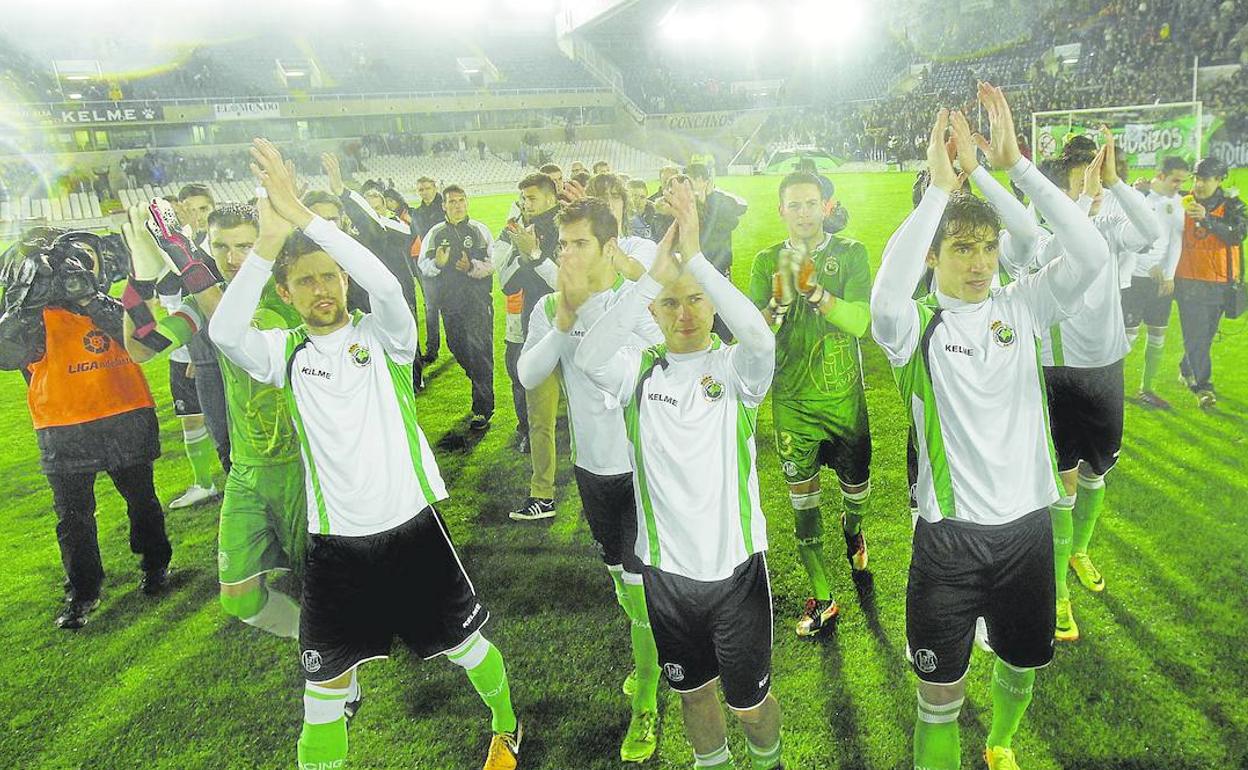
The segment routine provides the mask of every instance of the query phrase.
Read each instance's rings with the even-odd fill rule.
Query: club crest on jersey
[[[462,245],[465,250],[473,248],[474,244],[474,240],[471,235],[467,235],[463,238]]]
[[[706,375],[701,379],[700,384],[704,398],[709,402],[715,402],[721,399],[724,393],[724,387],[722,383],[715,379],[710,375]]]
[[[825,260],[822,267],[823,272],[828,275],[835,275],[839,270],[839,262],[835,256],[829,255]]]
[[[305,650],[302,654],[301,659],[302,665],[305,671],[309,673],[315,673],[322,668],[322,658],[319,652],[315,650]]]
[[[677,683],[682,681],[685,677],[682,665],[675,663],[664,663],[663,670],[665,676],[669,682]]]
[[[1014,343],[1016,336],[1014,329],[1000,320],[992,321],[990,328],[992,332],[994,341],[1001,347],[1009,347]]]
[[[353,363],[362,369],[371,363],[371,353],[368,348],[357,343],[354,343],[347,349]]]

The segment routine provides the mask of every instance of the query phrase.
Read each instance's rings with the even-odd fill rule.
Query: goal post
[[[1209,126],[1200,101],[1147,105],[1117,106],[1101,108],[1045,111],[1032,113],[1031,145],[1034,159],[1038,162],[1058,157],[1070,137],[1083,134],[1098,135],[1101,125],[1107,125],[1114,134],[1119,153],[1132,169],[1156,168],[1164,157],[1178,155],[1194,164],[1203,155],[1204,137],[1213,133],[1217,126]]]

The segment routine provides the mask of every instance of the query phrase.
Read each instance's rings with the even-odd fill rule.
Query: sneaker
[[[623,682],[621,688],[623,693],[630,698],[635,695],[637,687],[637,680],[636,669],[630,671]]]
[[[207,488],[193,484],[180,496],[171,501],[168,506],[170,510],[189,507],[214,499],[220,495],[214,483]]]
[[[512,733],[497,733],[493,735],[485,764],[482,770],[513,770],[517,767],[523,733],[523,724],[517,721],[516,730]]]
[[[1217,402],[1216,395],[1212,389],[1203,389],[1196,392],[1198,404],[1201,409],[1208,409],[1214,407]]]
[[[657,747],[656,725],[657,721],[657,711],[642,711],[633,713],[625,736],[620,749],[620,757],[622,762],[638,763],[645,762],[653,755]]]
[[[344,708],[344,714],[348,723],[357,715],[362,705],[363,697],[361,692],[355,700],[346,701]]]
[[[981,650],[988,653],[993,652],[989,639],[985,619],[979,616],[976,621],[974,641],[975,645]]]
[[[139,586],[140,590],[145,594],[149,596],[153,596],[162,593],[168,586],[168,581],[169,571],[167,567],[146,571],[140,581]]]
[[[836,620],[839,614],[839,608],[834,600],[819,601],[813,598],[807,598],[803,614],[796,625],[796,632],[799,637],[812,637],[834,628]]]
[[[520,508],[513,510],[509,513],[509,518],[518,521],[530,521],[551,518],[555,516],[555,508],[553,499],[528,497],[525,502]]]
[[[490,418],[482,414],[474,414],[471,420],[468,421],[468,428],[471,430],[484,430],[490,426]]]
[[[430,365],[437,361],[440,351],[434,350],[429,352],[428,352],[421,356],[421,362],[425,365]]]
[[[1081,584],[1087,589],[1094,592],[1104,591],[1105,583],[1103,576],[1091,561],[1087,553],[1074,553],[1069,560],[1069,565],[1073,569]]]
[[[1014,755],[1013,749],[1002,747],[989,747],[985,749],[984,758],[989,770],[1021,770]]]
[[[90,614],[100,605],[99,597],[88,601],[69,600],[55,619],[55,625],[59,628],[73,630],[82,628],[89,622]]]
[[[846,546],[846,557],[850,564],[851,568],[854,572],[862,572],[867,569],[868,559],[868,554],[865,542],[865,536],[860,528],[858,534],[850,535],[844,531],[844,516],[841,517],[842,531]]]
[[[1154,408],[1164,410],[1172,409],[1170,403],[1153,392],[1149,390],[1142,389],[1138,391],[1136,399],[1140,404]]]
[[[1070,599],[1058,599],[1056,606],[1055,640],[1072,642],[1079,639],[1079,631],[1074,618]]]

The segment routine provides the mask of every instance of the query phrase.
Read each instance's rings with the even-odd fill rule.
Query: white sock
[[[267,601],[258,613],[250,618],[243,619],[243,622],[283,638],[298,638],[300,619],[300,607],[291,597],[269,588]]]

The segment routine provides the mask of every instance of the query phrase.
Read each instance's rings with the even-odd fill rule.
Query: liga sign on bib
[[[248,102],[213,103],[214,118],[219,121],[277,118],[280,117],[280,103],[273,101],[256,101]]]

